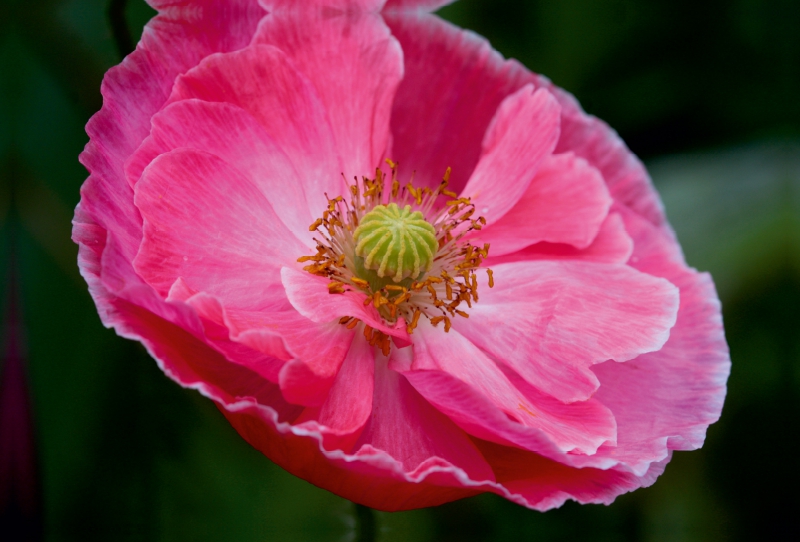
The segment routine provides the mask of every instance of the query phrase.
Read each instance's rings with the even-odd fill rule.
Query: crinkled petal
[[[264,343],[259,344],[263,348],[255,348],[251,345],[239,340],[235,333],[230,329],[226,312],[219,300],[208,294],[201,292],[191,296],[183,302],[192,307],[201,318],[205,336],[209,344],[225,356],[228,360],[246,367],[269,381],[277,383],[280,370],[290,357],[278,335],[273,334],[269,343],[269,349],[264,348]]]
[[[319,418],[319,423],[342,432],[353,433],[364,426],[372,411],[375,359],[374,350],[363,337],[355,339],[325,403],[322,407]]]
[[[270,305],[275,294],[282,295],[279,272],[280,266],[293,260],[306,249],[277,218],[269,203],[251,181],[216,156],[192,150],[176,150],[160,156],[151,163],[136,186],[135,202],[144,219],[144,238],[134,264],[138,274],[165,296],[177,278],[182,277],[192,288],[214,294],[227,306],[246,309]]]
[[[453,325],[473,342],[500,362],[512,368],[537,389],[564,402],[587,400],[597,390],[599,382],[590,367],[605,360],[626,361],[643,353],[655,351],[663,346],[675,321],[679,303],[678,289],[666,280],[638,272],[626,266],[573,262],[532,261],[503,264],[494,269],[495,287],[481,289],[480,302],[472,308],[469,319],[456,319]]]
[[[83,217],[80,221],[95,223],[118,237],[120,253],[130,263],[137,252],[141,237],[141,219],[133,204],[132,191],[125,181],[123,164],[146,137],[150,129],[150,119],[165,103],[177,75],[195,65],[204,57],[215,52],[234,50],[245,46],[250,40],[264,11],[253,0],[234,0],[223,5],[215,0],[187,0],[169,6],[158,6],[163,11],[147,24],[137,49],[118,66],[108,71],[102,83],[103,107],[88,123],[86,129],[90,139],[80,159],[91,174],[81,189]],[[185,17],[186,12],[194,14],[191,18]]]
[[[612,201],[602,176],[584,160],[576,157],[571,153],[550,156],[546,159],[526,190],[514,207],[496,222],[484,228],[476,237],[481,243],[489,241],[493,257],[511,253],[536,243],[543,242],[571,245],[578,249],[585,249],[593,242],[608,213]],[[480,210],[481,203],[475,203]]]
[[[560,106],[548,91],[542,89],[534,91],[533,85],[527,85],[503,101],[488,128],[483,141],[481,158],[461,194],[472,199],[478,211],[490,224],[497,221],[516,205],[547,157],[552,153],[558,138]]]
[[[499,483],[517,497],[516,501],[528,507],[543,511],[559,507],[570,499],[580,503],[611,504],[617,496],[644,487],[652,485],[663,472],[670,458],[654,464],[641,476],[613,469],[573,468],[526,451],[497,445],[489,442],[477,441],[480,450],[493,467]]]
[[[726,383],[730,369],[730,357],[724,334],[718,298],[710,277],[686,268],[678,247],[671,236],[636,214],[627,211],[626,223],[637,243],[631,265],[651,274],[665,277],[681,289],[681,303],[676,323],[666,344],[657,351],[643,355],[624,364],[604,364],[594,368],[601,385],[596,397],[613,411],[618,423],[618,445],[614,448],[601,448],[597,454],[622,462],[635,472],[642,473],[651,462],[661,461],[673,450],[689,450],[699,448],[703,443],[708,426],[719,418],[726,392]]]
[[[287,403],[279,389],[247,369],[233,365],[183,329],[144,309],[118,298],[108,297],[103,305],[108,309],[107,318],[123,336],[142,341],[165,372],[183,386],[196,389],[215,401],[236,430],[251,444],[289,472],[352,500],[379,509],[391,511],[431,506],[486,491],[492,491],[524,506],[544,510],[560,506],[569,498],[584,502],[610,503],[617,495],[651,484],[661,472],[666,461],[653,465],[644,476],[638,477],[630,473],[588,468],[572,469],[528,452],[475,440],[480,453],[492,466],[492,476],[479,467],[470,477],[458,464],[474,469],[483,461],[472,452],[447,419],[436,411],[407,385],[402,390],[404,410],[411,410],[411,416],[398,420],[396,428],[420,429],[405,454],[432,445],[436,455],[420,463],[399,453],[402,461],[377,448],[360,447],[361,455],[349,455],[339,450],[326,450],[323,445],[324,433],[291,426],[305,408]],[[381,408],[377,405],[385,396],[387,408],[395,404],[385,386],[375,386],[373,415],[379,410],[393,416],[398,410]],[[403,468],[404,461],[415,467],[412,472]],[[84,253],[90,260],[96,253],[87,249]],[[429,440],[430,435],[441,435],[442,440]],[[93,264],[83,268],[86,273],[97,266]],[[383,375],[391,379],[393,372],[387,371]],[[462,448],[449,451],[455,444]],[[449,457],[455,464],[440,457]]]
[[[294,358],[285,364],[281,370],[279,377],[280,388],[288,402],[309,406],[321,406],[325,401],[353,341],[354,333],[337,323],[315,323],[294,312],[294,311],[275,315],[279,331]]]
[[[284,18],[278,14],[265,18],[259,28],[254,43],[273,45],[285,53],[315,88],[328,114],[337,149],[343,161],[342,168],[337,174],[344,173],[349,180],[352,176],[373,175],[389,145],[389,124],[392,102],[403,72],[403,53],[379,15],[354,11],[322,11],[303,14],[298,18],[288,14]]]

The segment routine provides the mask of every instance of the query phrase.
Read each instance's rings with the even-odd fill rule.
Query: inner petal
[[[181,276],[191,288],[209,293],[219,298],[226,307],[256,310],[263,306],[270,306],[275,292],[281,292],[280,267],[294,260],[298,251],[307,250],[278,218],[269,203],[249,179],[216,156],[192,150],[175,150],[156,158],[145,171],[136,186],[134,200],[143,217],[143,240],[134,262],[137,273],[165,297],[176,280]]]
[[[579,249],[587,248],[596,236],[607,214],[612,202],[604,181],[599,172],[583,160],[568,153],[546,157],[543,164],[520,199],[508,213],[476,235],[477,239],[491,244],[493,256],[501,256],[540,242],[569,244]]]

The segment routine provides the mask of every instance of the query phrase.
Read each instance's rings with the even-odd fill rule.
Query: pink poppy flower
[[[721,410],[730,363],[711,277],[688,268],[644,167],[604,123],[584,113],[569,94],[491,49],[484,40],[426,13],[445,0],[344,0],[298,3],[287,0],[152,0],[160,14],[150,22],[136,51],[106,75],[103,85],[104,107],[86,126],[91,140],[81,158],[90,173],[74,218],[74,239],[80,246],[79,264],[105,325],[144,344],[168,377],[209,397],[247,441],[289,472],[356,502],[389,511],[428,506],[491,491],[527,507],[546,510],[571,499],[584,503],[610,503],[617,495],[654,483],[675,450],[697,449]]]

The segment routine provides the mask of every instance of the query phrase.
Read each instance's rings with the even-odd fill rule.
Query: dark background
[[[795,0],[465,0],[442,10],[442,15],[489,38],[495,47],[575,94],[586,110],[606,120],[648,164],[691,265],[713,273],[720,291],[733,364],[723,419],[710,428],[703,450],[678,453],[655,486],[620,497],[611,507],[570,504],[542,515],[489,494],[422,511],[379,515],[380,541],[451,541],[735,541],[800,539],[798,520],[800,380],[800,3]],[[336,541],[353,539],[352,504],[283,472],[242,441],[209,401],[168,381],[137,343],[123,340],[103,328],[75,264],[77,250],[70,240],[70,220],[86,173],[76,160],[87,140],[83,126],[101,104],[99,88],[104,71],[120,61],[126,29],[134,44],[153,11],[140,0],[1,0],[0,11],[0,270],[4,308],[17,296],[19,311],[5,310],[1,391],[10,389],[14,323],[21,317],[38,477],[16,471],[36,493],[15,510],[0,486],[0,539],[8,538],[12,522],[48,540],[237,540]],[[10,426],[7,406],[0,419],[0,461],[8,458]],[[122,30],[114,41],[111,20]]]

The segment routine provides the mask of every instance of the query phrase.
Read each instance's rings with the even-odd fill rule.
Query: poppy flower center
[[[479,300],[476,271],[488,255],[489,245],[478,248],[462,238],[470,232],[481,229],[487,221],[482,217],[473,218],[475,208],[469,198],[461,198],[447,189],[450,173],[449,167],[437,189],[417,188],[410,182],[401,187],[397,177],[397,164],[387,159],[392,171],[390,179],[378,168],[374,178],[355,179],[351,185],[349,202],[342,197],[328,198],[328,207],[309,229],[316,233],[316,255],[299,257],[298,262],[309,262],[303,269],[313,275],[328,277],[328,294],[343,294],[348,291],[358,291],[366,294],[364,305],[372,304],[387,324],[396,325],[402,318],[410,335],[423,317],[428,318],[433,326],[444,323],[444,331],[449,332],[454,317],[469,317],[466,310]],[[364,324],[364,333],[368,340],[388,355],[391,343],[386,335]],[[351,329],[362,323],[354,317],[343,317],[339,322]],[[488,268],[489,286],[493,286],[492,272]]]
[[[390,278],[396,284],[404,279],[417,278],[423,273],[429,270],[434,256],[439,248],[435,228],[425,220],[420,211],[412,211],[411,205],[406,204],[402,210],[394,201],[386,205],[377,205],[362,218],[353,235],[356,257],[361,259],[361,265],[367,270],[374,271],[378,278]]]

